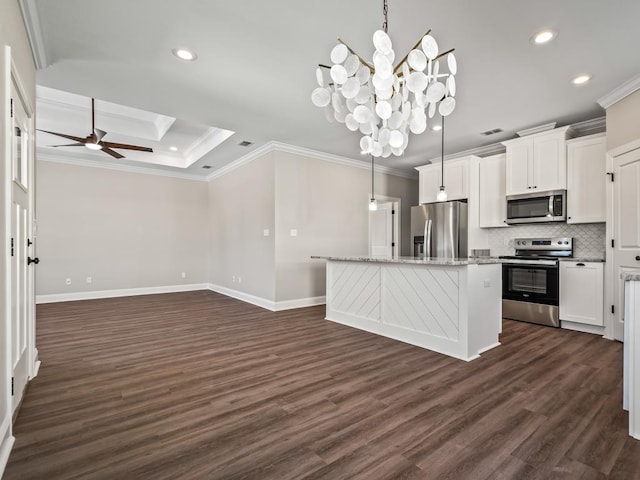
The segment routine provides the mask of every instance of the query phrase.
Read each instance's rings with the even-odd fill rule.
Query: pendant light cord
[[[445,188],[444,187],[444,126],[445,120],[444,116],[442,116],[441,123],[441,175],[441,189]]]
[[[383,10],[384,20],[382,26],[382,30],[386,33],[388,33],[388,7],[387,0],[383,0]]]
[[[372,154],[371,159],[371,200],[374,200],[375,196],[374,195],[374,157]]]

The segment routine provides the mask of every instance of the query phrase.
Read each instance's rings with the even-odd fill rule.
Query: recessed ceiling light
[[[174,146],[170,146],[169,149],[170,151],[175,152],[179,149],[178,148]]]
[[[439,131],[443,128],[442,127],[441,125],[435,125],[431,127],[431,130],[434,131]]]
[[[571,83],[575,85],[581,85],[586,83],[592,79],[591,75],[586,74],[582,74],[575,77],[571,80]]]
[[[181,47],[179,47],[172,49],[172,51],[173,55],[183,60],[188,61],[193,61],[197,59],[197,56],[195,52],[189,49]]]
[[[532,36],[530,40],[533,44],[540,45],[547,43],[554,39],[557,35],[557,32],[550,30],[544,30],[539,32]]]

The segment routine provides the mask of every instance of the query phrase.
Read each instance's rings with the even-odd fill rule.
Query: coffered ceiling
[[[207,175],[271,140],[364,161],[359,152],[359,133],[348,131],[343,124],[326,122],[324,112],[311,104],[310,93],[316,87],[315,70],[318,63],[329,63],[329,54],[339,35],[360,55],[370,60],[373,52],[372,33],[382,25],[382,1],[363,0],[308,2],[289,0],[227,2],[196,0],[171,1],[167,0],[21,0],[40,68],[36,79],[40,86],[97,100],[96,105],[114,104],[156,115],[161,128],[165,117],[190,126],[198,125],[237,132],[188,166],[168,164],[152,167],[201,175]],[[458,63],[456,111],[447,119],[445,153],[453,153],[513,138],[516,131],[551,122],[563,125],[604,116],[597,100],[640,73],[636,42],[640,3],[636,0],[537,0],[482,0],[389,0],[389,31],[397,55],[403,55],[430,28],[442,48],[455,48]],[[380,165],[407,171],[440,155],[440,133],[429,131],[412,137],[404,156],[377,160]],[[143,135],[131,122],[118,126],[115,116],[107,129],[116,141],[140,142],[164,142]],[[46,102],[38,101],[39,128],[65,132],[73,113],[47,117]],[[558,32],[551,43],[537,47],[529,41],[533,34],[548,27]],[[187,62],[172,56],[172,48],[185,46],[197,52],[197,61]],[[586,85],[574,86],[570,80],[583,72],[593,77]],[[504,130],[488,137],[480,133],[496,129]],[[243,139],[254,143],[247,148],[238,145]],[[130,162],[141,165],[145,160],[131,157]]]

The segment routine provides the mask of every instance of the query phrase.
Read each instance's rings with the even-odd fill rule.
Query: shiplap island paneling
[[[501,330],[501,266],[498,260],[436,259],[417,260],[413,258],[385,259],[362,257],[313,257],[325,259],[327,264],[326,287],[326,319],[405,342],[468,361],[475,359],[483,352],[499,345],[499,334]]]

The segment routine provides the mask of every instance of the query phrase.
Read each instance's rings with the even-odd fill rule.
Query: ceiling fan
[[[91,150],[101,150],[106,153],[117,159],[126,157],[112,149],[121,149],[134,150],[146,152],[153,152],[152,148],[126,144],[101,141],[108,132],[95,128],[95,101],[92,97],[92,133],[85,138],[44,130],[37,130],[39,131],[75,141],[76,143],[61,145],[52,145],[52,147],[84,146]]]

